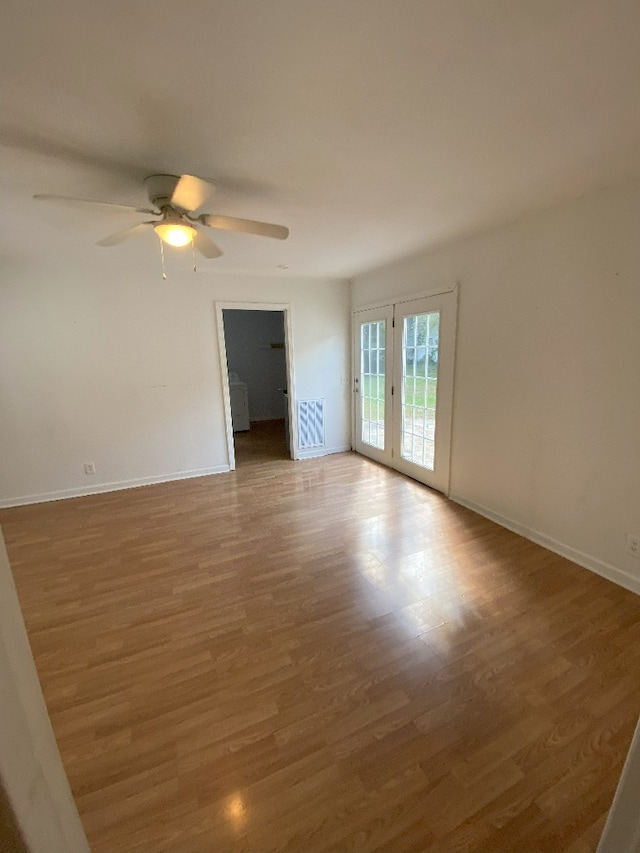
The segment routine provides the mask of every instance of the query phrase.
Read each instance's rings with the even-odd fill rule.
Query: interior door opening
[[[230,468],[272,460],[292,458],[292,431],[290,427],[290,401],[292,369],[290,353],[287,309],[279,306],[230,304],[217,305],[227,440]]]

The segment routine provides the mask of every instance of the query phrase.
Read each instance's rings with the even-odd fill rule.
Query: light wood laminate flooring
[[[272,460],[240,468],[233,473],[9,510],[0,514],[30,639],[58,743],[93,853],[251,853],[350,851],[515,853],[590,853],[595,850],[640,709],[640,598],[445,499],[440,494],[349,452],[306,462]]]

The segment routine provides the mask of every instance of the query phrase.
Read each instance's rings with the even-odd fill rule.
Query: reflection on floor
[[[278,460],[290,459],[290,454],[286,444],[284,419],[253,421],[249,431],[234,433],[236,461],[237,467]]]

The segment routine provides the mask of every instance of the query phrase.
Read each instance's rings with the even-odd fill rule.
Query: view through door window
[[[438,311],[405,317],[403,328],[402,367],[402,431],[401,450],[402,458],[429,470],[434,470],[435,427],[436,423],[439,326],[440,315]]]
[[[361,405],[361,441],[383,451],[385,444],[385,346],[386,320],[361,324],[361,374],[360,381]]]

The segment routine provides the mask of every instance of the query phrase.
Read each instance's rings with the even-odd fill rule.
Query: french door
[[[393,305],[356,312],[356,370],[354,383],[356,418],[356,450],[384,464],[392,465],[392,381],[391,368],[393,349]]]
[[[394,468],[444,493],[448,493],[451,432],[457,293],[442,294],[355,313],[356,368],[354,380],[356,428],[355,446],[357,451]]]

